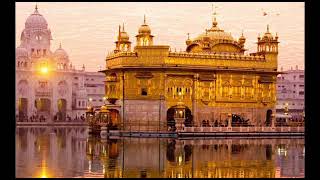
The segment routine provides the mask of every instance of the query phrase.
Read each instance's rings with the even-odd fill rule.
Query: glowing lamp
[[[40,73],[47,74],[48,72],[48,68],[46,67],[42,67],[40,71],[42,72]]]

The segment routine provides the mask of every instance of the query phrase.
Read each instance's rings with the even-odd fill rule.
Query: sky
[[[266,31],[267,24],[269,24],[270,31],[274,36],[277,31],[279,38],[278,70],[282,67],[287,70],[298,65],[299,69],[304,69],[304,46],[305,20],[304,2],[246,2],[246,3],[234,2],[128,2],[37,2],[38,10],[45,18],[52,33],[51,51],[55,51],[61,42],[62,48],[66,50],[72,63],[79,70],[84,63],[87,71],[97,71],[101,68],[104,69],[105,65],[105,58],[108,52],[114,51],[118,28],[118,26],[124,24],[125,30],[129,35],[134,48],[136,41],[135,36],[138,32],[138,29],[143,22],[143,16],[146,15],[146,20],[151,29],[151,32],[154,36],[154,45],[168,45],[173,49],[180,50],[185,50],[186,46],[187,33],[190,33],[191,40],[211,27],[212,21],[212,3],[216,7],[218,27],[226,31],[231,33],[234,38],[238,39],[243,31],[246,40],[245,47],[249,50],[245,53],[255,52],[257,48],[256,44],[258,34],[263,35]],[[20,46],[20,36],[27,18],[30,14],[34,12],[36,2],[16,2],[16,47]],[[264,11],[267,15],[263,16]]]

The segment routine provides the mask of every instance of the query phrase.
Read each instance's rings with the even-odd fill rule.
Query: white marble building
[[[277,102],[276,107],[277,113],[284,113],[285,109],[287,108],[289,114],[293,116],[301,116],[304,111],[304,96],[305,92],[304,87],[304,70],[298,69],[297,65],[295,69],[291,68],[291,69],[286,71],[280,70],[285,73],[284,74],[280,74],[277,78]]]
[[[74,65],[72,65],[67,52],[62,48],[61,43],[59,48],[53,52],[50,50],[50,43],[52,39],[51,33],[46,20],[39,12],[37,6],[34,12],[28,17],[25,23],[25,27],[21,34],[21,44],[16,49],[16,115],[20,116],[29,117],[36,114],[45,116],[47,119],[52,120],[54,116],[61,117],[62,121],[67,114],[72,118],[83,115],[89,102],[96,106],[101,106],[103,103],[104,89],[104,74],[99,72],[86,72],[84,64],[81,70],[76,70]]]

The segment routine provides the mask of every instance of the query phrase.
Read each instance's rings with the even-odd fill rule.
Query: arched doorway
[[[173,106],[167,110],[167,127],[173,130],[177,129],[176,128],[177,118],[184,118],[184,119],[183,123],[185,127],[191,127],[193,124],[193,117],[190,109],[186,106],[176,105],[178,106]]]
[[[175,130],[175,122],[176,124],[174,117],[175,110],[174,108],[170,108],[169,110],[168,108],[167,115],[167,127],[173,130]]]
[[[28,106],[28,99],[26,98],[19,98],[18,105],[18,118],[20,119],[17,119],[21,122],[27,120],[28,116],[27,118]]]
[[[41,122],[45,122],[50,116],[51,103],[50,99],[44,98],[38,98],[40,99],[35,100],[35,105],[37,110],[37,114],[39,117],[39,121]]]
[[[238,114],[232,114],[232,125],[231,123],[232,127],[248,126],[249,124],[249,119],[246,119],[242,116]]]
[[[120,118],[119,111],[115,109],[109,109],[111,118],[111,122],[109,124],[110,129],[116,129],[118,125],[119,121],[119,116]]]
[[[266,126],[271,126],[271,118],[272,110],[268,109],[270,110],[267,110],[266,117],[266,121],[265,122]]]
[[[66,120],[67,102],[65,99],[59,99],[57,104],[58,108],[57,117],[56,116],[57,120],[64,121]]]
[[[185,127],[192,127],[193,125],[193,117],[191,111],[188,107],[186,107],[186,111],[185,112],[186,118],[184,123]]]

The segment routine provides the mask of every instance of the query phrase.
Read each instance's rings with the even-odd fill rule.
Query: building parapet
[[[254,56],[239,54],[221,53],[197,53],[179,52],[169,52],[169,57],[179,57],[194,58],[213,59],[233,60],[247,60],[258,61],[265,60],[265,57],[262,55],[254,55]]]
[[[203,67],[205,66],[209,68],[218,67],[225,67],[226,69],[230,69],[247,68],[255,70],[262,69],[268,69],[274,71],[278,67],[272,62],[266,61],[266,58],[262,55],[257,55],[255,56],[239,54],[221,53],[212,54],[206,53],[198,53],[176,52],[170,52],[169,50],[168,54],[162,56],[158,56],[155,54],[142,55],[140,56],[138,52],[119,52],[113,55],[106,58],[107,69],[110,68],[133,67],[166,67],[176,66],[183,67]]]
[[[119,52],[117,53],[113,53],[108,56],[107,56],[106,60],[109,60],[120,57],[137,57],[137,52]]]

